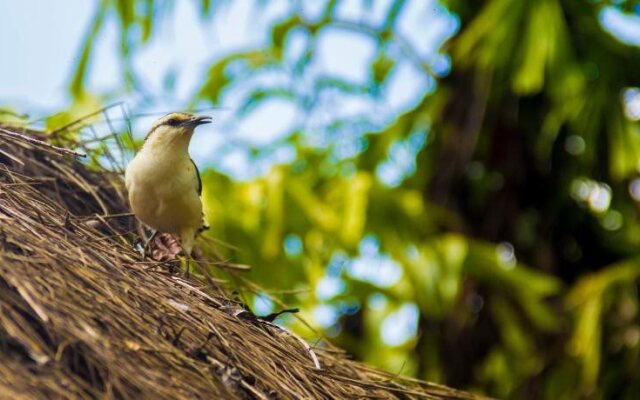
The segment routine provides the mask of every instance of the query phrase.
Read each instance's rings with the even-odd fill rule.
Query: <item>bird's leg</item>
[[[191,271],[191,267],[192,263],[196,263],[196,261],[191,255],[187,255],[185,252],[177,257],[180,263],[180,267],[183,272],[182,274],[183,278],[187,279],[190,277]]]
[[[184,259],[181,259],[181,263],[183,267],[184,273],[184,277],[188,278],[190,274],[190,269],[191,263],[193,259],[191,255],[192,255],[193,246],[195,237],[195,233],[190,230],[186,230],[181,233],[181,244],[184,255]]]
[[[146,241],[143,249],[144,253],[144,255],[150,254],[151,246],[151,245],[155,239],[159,232],[158,230],[154,230],[150,238]]]
[[[188,279],[190,276],[190,267],[191,259],[189,256],[185,256],[184,263],[184,271],[183,275],[185,279]]]

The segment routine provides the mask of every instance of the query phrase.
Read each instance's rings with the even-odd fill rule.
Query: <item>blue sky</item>
[[[10,105],[24,111],[48,113],[68,105],[66,90],[69,75],[77,57],[81,41],[90,24],[97,2],[82,0],[65,0],[64,7],[55,2],[33,0],[11,1],[0,1],[0,15],[6,16],[0,26],[0,49],[5,59],[0,65],[0,105]],[[179,70],[176,92],[168,99],[160,99],[158,106],[179,106],[185,104],[199,82],[206,66],[212,61],[234,50],[258,47],[268,39],[265,33],[269,23],[287,14],[289,1],[273,1],[256,16],[254,0],[238,0],[221,9],[212,21],[202,23],[193,2],[176,2],[174,17],[166,20],[160,29],[160,33],[134,60],[137,68],[144,73],[145,82],[154,93],[161,93],[160,85],[168,69]],[[362,78],[364,67],[374,50],[366,40],[344,31],[328,32],[319,49],[319,62],[325,71],[357,80]],[[398,29],[416,45],[424,56],[434,56],[435,45],[455,27],[456,22],[430,0],[411,2]],[[106,92],[117,86],[121,80],[117,63],[116,26],[111,22],[100,38],[92,68],[90,85],[95,91]],[[602,10],[601,19],[604,26],[615,33],[624,42],[640,46],[640,16],[623,14],[611,8]],[[360,0],[345,0],[337,11],[342,18],[354,20],[378,21],[382,19],[389,0],[373,2],[373,10],[363,14]],[[402,103],[403,98],[412,98],[410,87],[416,76],[414,71],[406,71],[401,78],[394,81],[389,95],[391,103]],[[270,130],[279,130],[268,123],[280,118],[259,118],[247,122],[250,132],[258,127],[267,130],[266,139],[273,134]],[[318,13],[324,1],[304,3],[305,15],[312,19]],[[272,116],[282,111],[276,104],[263,113]],[[430,8],[435,11],[430,14],[423,11]]]
[[[66,7],[60,7],[56,2],[28,1],[0,1],[0,13],[3,17],[3,21],[0,25],[0,49],[3,55],[3,61],[0,65],[0,104],[11,105],[17,108],[47,110],[65,105],[65,80],[69,73],[70,65],[76,56],[80,41],[92,12],[93,3],[81,0],[69,0]]]
[[[234,51],[264,47],[269,40],[268,28],[272,22],[287,17],[291,2],[284,0],[270,1],[263,9],[257,10],[254,0],[237,0],[218,9],[211,20],[203,21],[194,2],[175,2],[174,15],[163,21],[152,41],[135,55],[133,63],[153,101],[141,111],[162,113],[166,111],[184,108],[202,81],[207,68],[212,62]],[[49,114],[62,109],[69,104],[66,87],[84,35],[89,28],[97,3],[80,0],[67,0],[64,8],[51,2],[25,0],[20,2],[0,1],[0,15],[12,15],[0,27],[0,52],[11,55],[10,61],[0,64],[0,105],[9,105],[21,112],[28,112],[35,117]],[[265,170],[271,162],[285,161],[292,156],[286,149],[279,149],[271,160],[251,171],[245,168],[249,160],[248,146],[264,147],[273,143],[302,123],[298,105],[291,101],[275,100],[264,103],[242,120],[233,118],[246,93],[240,87],[224,96],[219,109],[212,112],[218,123],[208,128],[209,132],[196,135],[191,150],[196,161],[202,163],[213,162],[216,167],[239,178],[250,176]],[[322,130],[336,118],[367,114],[378,116],[381,124],[413,104],[435,83],[408,62],[402,62],[397,67],[385,90],[383,101],[375,103],[353,96],[331,94],[322,99],[322,111],[305,117],[306,128]],[[310,76],[321,74],[340,77],[355,82],[364,82],[368,77],[368,67],[377,50],[372,40],[345,30],[326,30],[318,41],[317,54],[309,68]],[[458,29],[457,19],[431,0],[410,2],[399,21],[398,29],[413,43],[424,58],[432,60],[435,67],[443,72],[448,70],[448,59],[436,53],[439,44]],[[111,19],[96,43],[89,76],[89,87],[92,92],[103,94],[112,93],[121,86],[122,80],[118,63],[117,26]],[[383,19],[390,0],[375,1],[372,9],[366,11],[361,0],[341,1],[337,11],[340,18],[352,21],[379,22]],[[302,2],[304,15],[311,19],[318,17],[323,2]],[[286,81],[289,77],[275,74],[252,77],[252,83]],[[134,133],[142,135],[155,116],[135,120]],[[296,57],[297,42],[305,39],[291,34],[286,56],[292,59]],[[111,99],[126,101],[129,106],[139,110],[140,96],[128,94]],[[163,88],[165,77],[171,70],[177,78],[175,89],[168,94]]]
[[[255,0],[236,0],[218,9],[211,20],[202,21],[194,1],[175,2],[174,14],[163,21],[152,41],[135,55],[133,63],[153,101],[140,109],[140,95],[113,95],[123,82],[118,62],[117,26],[111,18],[97,41],[89,75],[89,87],[93,93],[112,94],[112,100],[123,100],[132,108],[145,112],[158,113],[184,108],[204,78],[208,65],[234,51],[264,47],[269,39],[268,28],[272,22],[286,17],[290,11],[289,0],[274,0],[258,11]],[[264,172],[274,162],[285,162],[295,156],[285,147],[276,149],[270,158],[261,163],[251,163],[250,146],[262,147],[270,145],[302,124],[319,142],[335,140],[322,134],[335,119],[367,115],[372,123],[383,125],[416,102],[426,91],[435,89],[435,82],[406,61],[399,63],[385,87],[384,94],[379,101],[332,93],[323,96],[317,111],[304,116],[293,101],[273,100],[265,103],[241,120],[234,118],[234,111],[239,107],[252,84],[281,82],[286,86],[290,77],[277,73],[265,74],[247,79],[247,84],[225,94],[219,109],[211,111],[217,122],[195,137],[191,150],[198,164],[208,163],[237,178],[247,178]],[[59,111],[70,103],[66,88],[85,33],[89,28],[98,2],[83,0],[65,0],[65,8],[56,3],[33,0],[11,1],[0,1],[0,15],[8,16],[0,26],[0,50],[7,61],[0,63],[0,106],[7,105],[37,117]],[[368,67],[377,50],[372,40],[349,31],[333,29],[322,33],[306,79],[322,74],[339,77],[355,82],[365,82],[368,76]],[[438,72],[446,74],[450,66],[447,57],[438,53],[439,44],[458,29],[458,20],[433,0],[409,2],[400,16],[397,29]],[[601,14],[601,23],[626,43],[640,45],[640,16],[626,15],[607,7]],[[336,12],[340,19],[376,23],[382,21],[391,0],[375,1],[372,9],[364,9],[362,0],[343,0]],[[294,61],[298,56],[306,38],[292,33],[285,57]],[[304,15],[311,20],[318,17],[324,1],[302,2]],[[135,120],[134,133],[142,136],[156,115]],[[162,87],[168,72],[176,73],[175,89],[168,93]],[[345,149],[358,145],[353,142],[360,132],[345,134],[341,132]],[[382,171],[390,181],[397,181],[402,174],[386,166]]]

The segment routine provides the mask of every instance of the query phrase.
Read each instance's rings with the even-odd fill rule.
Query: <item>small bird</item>
[[[200,125],[212,122],[209,116],[198,116],[187,113],[171,113],[157,120],[152,126],[145,138],[143,146],[126,168],[125,180],[130,205],[134,214],[144,223],[155,230],[149,242],[153,240],[158,232],[169,233],[178,237],[183,251],[187,257],[191,255],[196,235],[203,225],[203,216],[201,196],[202,184],[198,169],[189,154],[188,147],[195,128]]]

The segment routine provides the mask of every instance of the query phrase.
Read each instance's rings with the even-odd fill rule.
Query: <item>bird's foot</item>
[[[164,233],[155,237],[154,240],[149,242],[146,255],[155,261],[164,262],[176,261],[182,250],[176,239],[170,234]]]

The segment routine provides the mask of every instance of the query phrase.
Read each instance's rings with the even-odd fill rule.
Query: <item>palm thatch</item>
[[[201,398],[250,399],[294,398],[333,399],[378,398],[382,399],[445,398],[476,398],[471,395],[433,384],[408,380],[371,369],[346,357],[342,352],[326,343],[312,347],[284,328],[259,318],[220,291],[193,280],[187,280],[170,271],[161,263],[142,258],[133,248],[130,240],[137,235],[138,224],[127,212],[120,175],[104,170],[94,170],[77,161],[71,153],[38,140],[39,133],[4,126],[0,131],[0,397],[15,399],[151,398],[156,399]]]

